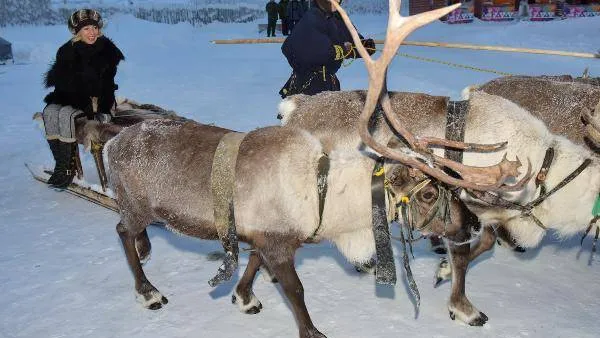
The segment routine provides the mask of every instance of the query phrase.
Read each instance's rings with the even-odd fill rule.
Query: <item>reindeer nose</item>
[[[278,120],[281,120],[283,117],[279,112],[276,117]]]

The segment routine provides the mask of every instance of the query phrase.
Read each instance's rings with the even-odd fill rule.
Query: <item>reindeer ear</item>
[[[394,137],[387,144],[389,148],[395,149],[399,148],[403,146],[405,146],[399,139]]]
[[[421,171],[418,170],[413,168],[409,168],[408,171],[409,176],[412,178],[417,178],[423,175]]]
[[[400,185],[404,182],[408,181],[410,179],[408,171],[408,167],[404,165],[397,165],[393,170],[389,176],[390,183],[395,186]]]

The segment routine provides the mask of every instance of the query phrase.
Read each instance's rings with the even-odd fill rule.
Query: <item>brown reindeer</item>
[[[463,98],[468,98],[472,91],[480,91],[490,94],[497,95],[512,101],[543,122],[551,132],[564,137],[575,144],[586,146],[599,157],[600,153],[600,82],[596,79],[573,78],[567,75],[561,76],[518,76],[502,77],[478,86],[467,87],[463,93]],[[469,258],[470,262],[483,253],[490,250],[498,238],[504,243],[513,244],[515,236],[501,222],[491,227],[485,227],[480,239],[472,249]],[[444,280],[452,279],[452,264],[448,264],[447,260],[442,260],[436,273],[436,286]],[[547,172],[543,172],[542,182],[546,180]],[[558,164],[551,164],[548,170],[552,170]],[[593,153],[586,154],[593,158]]]
[[[465,122],[465,140],[473,143],[498,142],[506,138],[510,141],[507,148],[509,154],[526,154],[537,170],[542,169],[546,150],[552,146],[555,153],[553,169],[545,173],[545,181],[549,188],[561,187],[550,196],[544,195],[534,181],[527,182],[519,193],[498,192],[499,198],[491,195],[491,204],[466,195],[461,196],[470,208],[479,218],[486,229],[478,247],[466,256],[471,260],[494,243],[493,227],[500,225],[520,246],[529,247],[537,245],[548,228],[554,228],[561,236],[569,236],[589,228],[598,228],[597,218],[592,219],[590,213],[600,190],[600,162],[593,152],[552,133],[544,123],[522,107],[502,97],[479,91],[473,93],[468,103],[468,113]],[[444,136],[446,121],[445,110],[421,111],[408,104],[411,94],[399,93],[389,95],[384,92],[381,96],[381,105],[394,130],[401,134],[408,144],[421,145],[411,149],[424,150],[424,145],[441,144],[429,138],[406,136],[408,128],[421,135],[427,134],[439,137]],[[281,115],[285,119],[312,119],[304,114],[308,111],[318,111],[321,116],[329,116],[341,105],[358,111],[365,104],[360,120],[368,120],[378,98],[369,91],[366,97],[349,92],[325,93],[308,98],[292,97],[282,105],[294,107]],[[362,124],[360,133],[364,142],[381,154],[408,164],[406,156],[410,151],[402,153],[369,136],[366,122]],[[468,166],[488,165],[499,160],[498,154],[473,152],[465,154],[464,161]],[[376,65],[362,53],[369,68],[383,67]],[[432,108],[436,99],[422,96],[420,100],[428,100]],[[384,82],[370,70],[371,80]],[[467,187],[472,193],[485,189]],[[558,183],[568,178],[570,182],[564,186]],[[423,155],[427,158],[427,153],[421,152],[415,156]],[[396,50],[389,51],[389,58]],[[375,128],[374,135],[381,131]],[[445,166],[439,160],[438,165]]]
[[[243,306],[258,304],[250,289],[244,286],[262,263],[274,274],[291,304],[301,337],[326,337],[313,326],[304,301],[304,291],[294,266],[294,252],[305,241],[331,240],[350,261],[361,263],[369,260],[375,252],[374,236],[371,224],[371,177],[376,158],[351,151],[332,152],[328,157],[327,193],[321,213],[319,209],[318,168],[323,159],[323,148],[318,138],[299,128],[277,127],[259,128],[244,135],[234,134],[229,130],[188,121],[155,120],[139,123],[120,132],[106,144],[104,154],[108,168],[109,178],[121,215],[117,230],[123,244],[127,260],[134,276],[136,294],[145,307],[157,310],[168,301],[148,280],[141,267],[139,244],[147,242],[143,235],[148,224],[158,220],[167,223],[167,228],[194,237],[206,239],[222,239],[216,218],[221,211],[212,198],[226,189],[231,189],[232,197],[228,209],[235,222],[237,237],[254,248],[247,270],[237,289]],[[432,155],[425,149],[428,144],[448,144],[444,139],[431,139],[412,143],[416,151],[401,148],[404,162],[448,184],[482,190],[513,191],[521,188],[526,179],[512,186],[505,185],[503,181],[514,179],[517,163],[508,161],[487,168],[462,166]],[[438,187],[423,183],[421,191],[410,193],[412,181],[404,178],[409,171],[397,160],[385,160],[384,168],[389,182],[385,214],[388,222],[396,215],[397,196],[410,195],[420,209],[434,204]],[[469,240],[468,217],[456,203],[447,203],[450,223],[436,218],[421,230],[442,235],[454,242],[460,243]],[[397,44],[413,30],[450,12],[457,5],[406,18],[399,17],[399,1],[390,0],[390,34],[401,38],[392,43]],[[239,141],[235,161],[231,161],[232,169],[227,175],[220,175],[229,169],[214,164],[223,162],[222,141],[237,137]],[[466,178],[458,180],[446,175],[439,167],[440,163],[453,168]],[[449,143],[462,149],[494,149],[498,148],[458,143]],[[377,99],[380,88],[370,86],[368,95]],[[361,119],[360,131],[366,130],[369,118]],[[427,224],[416,214],[416,224]],[[372,148],[379,151],[376,143],[366,142]],[[382,80],[384,74],[374,75]],[[215,180],[227,176],[229,180]]]

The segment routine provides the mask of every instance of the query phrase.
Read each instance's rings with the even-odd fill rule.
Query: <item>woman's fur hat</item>
[[[76,34],[84,27],[88,25],[96,25],[100,30],[103,26],[102,16],[97,11],[90,9],[82,9],[72,13],[68,21],[68,27],[72,34]]]

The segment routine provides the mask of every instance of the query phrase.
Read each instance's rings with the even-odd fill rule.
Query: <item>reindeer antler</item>
[[[505,180],[519,175],[518,169],[521,165],[520,160],[508,161],[505,156],[502,161],[495,165],[488,167],[477,167],[467,166],[433,154],[426,146],[433,144],[448,146],[461,149],[497,150],[505,145],[505,143],[491,145],[469,144],[434,138],[424,138],[423,142],[414,136],[404,125],[393,111],[386,85],[387,69],[404,39],[413,31],[449,13],[460,6],[461,3],[403,18],[400,14],[400,0],[389,0],[389,14],[388,25],[382,53],[378,60],[374,61],[361,43],[358,33],[352,24],[347,14],[335,0],[329,0],[339,12],[343,20],[351,33],[354,43],[366,66],[369,74],[369,85],[365,104],[359,119],[359,133],[364,143],[382,155],[417,169],[443,182],[468,189],[484,191],[511,191],[520,190],[531,178],[531,164],[528,160],[528,173],[518,182],[513,186],[504,185]],[[392,126],[407,142],[410,148],[394,149],[384,146],[373,139],[368,129],[368,123],[379,101],[385,113]],[[462,179],[454,178],[435,165],[450,168],[461,175]]]

